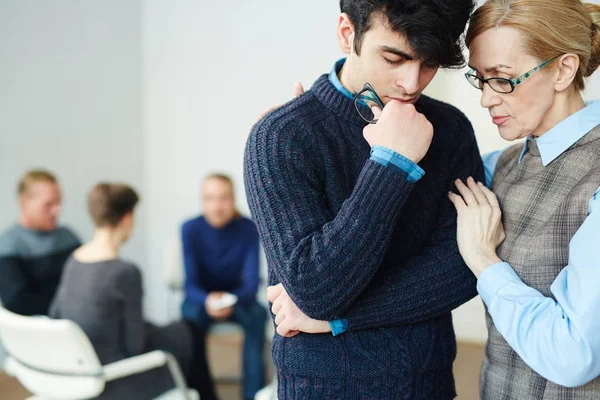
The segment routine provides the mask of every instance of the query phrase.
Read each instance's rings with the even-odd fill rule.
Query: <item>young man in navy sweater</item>
[[[245,182],[249,204],[266,251],[269,267],[270,298],[277,328],[273,346],[273,358],[277,368],[279,399],[337,398],[351,399],[449,399],[455,397],[452,368],[456,347],[450,311],[476,295],[475,279],[463,262],[456,244],[456,214],[446,196],[457,178],[483,180],[483,169],[471,124],[456,108],[420,94],[440,68],[464,65],[460,38],[474,5],[471,0],[342,0],[337,33],[338,44],[348,58],[338,61],[330,74],[321,76],[308,92],[266,116],[252,128],[245,154]],[[384,110],[375,108],[372,125],[365,122],[368,101],[352,101],[368,82],[380,98]]]

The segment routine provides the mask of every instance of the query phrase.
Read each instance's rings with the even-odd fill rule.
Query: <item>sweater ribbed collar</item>
[[[360,116],[355,108],[353,100],[349,98],[339,91],[331,82],[328,75],[326,74],[319,77],[312,87],[311,90],[318,99],[334,114],[341,119],[346,121],[363,127],[367,125],[367,124]]]

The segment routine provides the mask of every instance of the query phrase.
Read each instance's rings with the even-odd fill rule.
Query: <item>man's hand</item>
[[[205,308],[208,315],[215,320],[226,320],[232,315],[233,311],[233,306],[219,309],[210,308],[212,303],[218,300],[225,295],[225,292],[211,292],[207,297],[205,304]]]
[[[304,93],[305,91],[301,83],[296,81],[293,85],[293,98],[298,97]],[[257,118],[255,122],[255,124],[263,118],[269,113],[274,110],[282,106],[282,104],[278,104],[280,105],[275,105],[262,112]]]
[[[426,155],[433,137],[433,126],[424,115],[416,111],[414,105],[410,104],[405,104],[395,100],[391,100],[381,111],[378,107],[373,107],[373,111],[375,116],[378,120],[376,124],[370,124],[364,128],[363,133],[364,137],[371,146],[379,145],[388,148],[417,163]]]
[[[330,324],[326,321],[319,321],[308,317],[300,310],[290,298],[282,284],[267,288],[267,296],[269,301],[273,303],[271,311],[276,315],[275,322],[277,326],[277,333],[284,337],[291,337],[296,336],[299,332],[310,333],[324,333],[331,332]]]

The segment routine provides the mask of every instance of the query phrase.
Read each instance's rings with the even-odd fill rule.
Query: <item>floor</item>
[[[5,400],[20,400],[24,399],[29,395],[27,391],[20,385],[18,381],[5,375],[4,373],[0,372],[0,399]]]
[[[483,344],[462,343],[458,343],[457,350],[457,357],[454,364],[454,373],[458,397],[457,400],[479,400],[479,374],[484,355],[484,348]]]
[[[213,374],[218,381],[217,388],[221,400],[238,400],[240,396],[239,374],[240,368],[240,357],[234,354],[241,344],[241,338],[235,334],[209,338],[209,361],[213,369]],[[459,343],[457,357],[454,366],[456,383],[458,395],[457,400],[479,400],[478,391],[479,371],[483,357],[483,346],[477,344]],[[29,394],[15,379],[11,378],[0,372],[0,400],[24,400]],[[272,366],[269,366],[268,377],[273,375]]]

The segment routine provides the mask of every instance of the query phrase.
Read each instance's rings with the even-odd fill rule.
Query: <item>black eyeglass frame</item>
[[[365,104],[359,105],[360,101],[365,102],[361,96],[364,92],[369,91],[376,97],[369,96],[365,98],[376,103],[379,108],[383,109],[384,107],[383,103],[377,93],[369,83],[365,83],[363,89],[356,94],[353,99],[354,105],[360,117],[366,122],[370,124],[377,124],[377,119],[370,120],[364,117],[361,112],[359,107],[369,107]]]

